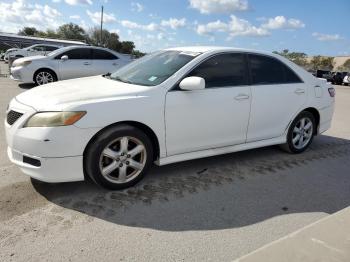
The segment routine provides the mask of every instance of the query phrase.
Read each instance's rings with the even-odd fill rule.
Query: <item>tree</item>
[[[304,67],[306,67],[308,63],[307,62],[307,56],[305,53],[299,52],[289,52],[288,48],[281,51],[283,52],[279,52],[275,51],[272,53],[278,54],[285,57],[286,58],[298,65]]]
[[[145,55],[145,53],[141,52],[138,50],[133,50],[132,55],[133,57],[138,58],[139,58]]]
[[[27,36],[34,36],[38,34],[40,32],[34,27],[25,27],[17,33],[20,35]]]
[[[57,34],[60,38],[74,40],[86,40],[87,36],[85,30],[81,27],[75,24],[71,23],[67,24],[65,24],[61,26],[57,29]]]
[[[334,66],[333,59],[334,61],[334,57],[327,57],[319,56],[319,55],[313,57],[310,62],[310,65],[313,70],[319,70],[317,69],[326,70],[332,70]]]
[[[120,52],[123,53],[131,54],[135,47],[134,42],[130,41],[124,41],[122,42],[121,43],[121,48]]]
[[[347,59],[344,64],[338,67],[338,71],[345,71],[349,72],[350,70],[350,59]]]

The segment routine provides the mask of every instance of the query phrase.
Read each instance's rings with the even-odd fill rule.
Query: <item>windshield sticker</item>
[[[158,78],[155,76],[151,76],[148,80],[152,82],[156,80]]]

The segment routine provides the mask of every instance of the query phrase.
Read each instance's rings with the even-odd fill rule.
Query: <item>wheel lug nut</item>
[[[123,167],[123,166],[122,162],[119,166],[119,167]]]
[[[126,161],[126,165],[129,165],[129,161]]]
[[[128,154],[127,157],[130,158],[131,156],[132,155]]]
[[[124,156],[124,153],[121,153],[121,156]]]

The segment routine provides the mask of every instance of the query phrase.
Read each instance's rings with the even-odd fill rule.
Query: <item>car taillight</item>
[[[333,88],[328,88],[329,95],[332,97],[335,97],[335,93],[336,93],[334,88],[332,87]]]

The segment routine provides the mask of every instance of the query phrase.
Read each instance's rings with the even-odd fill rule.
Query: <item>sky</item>
[[[350,55],[350,0],[212,0],[138,0],[132,1],[120,0],[116,1],[108,0],[43,0],[39,1],[21,0],[0,1],[0,32],[16,33],[25,26],[34,26],[41,30],[54,29],[63,24],[71,22],[80,25],[86,30],[99,25],[102,4],[104,8],[104,28],[117,33],[122,41],[134,41],[137,49],[146,52],[177,46],[209,45],[237,47],[270,51],[288,49],[292,51],[304,52],[310,55],[328,55],[337,56]]]

